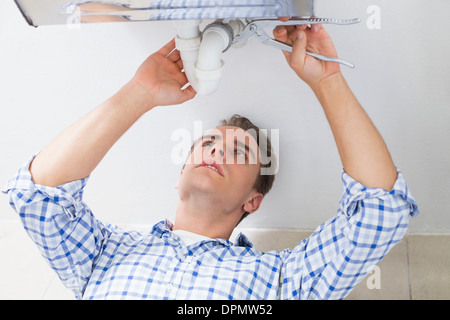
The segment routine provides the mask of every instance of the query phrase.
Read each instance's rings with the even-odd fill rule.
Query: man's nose
[[[217,153],[223,161],[224,159],[225,161],[224,156],[224,152],[222,148],[218,148],[220,147],[216,144],[216,146],[215,144],[211,151],[211,155],[215,157],[216,155],[216,151]]]

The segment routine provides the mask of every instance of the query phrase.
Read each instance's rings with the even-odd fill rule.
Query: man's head
[[[244,219],[247,215],[256,211],[259,207],[263,198],[270,190],[275,178],[274,174],[266,174],[264,169],[273,166],[276,160],[273,154],[270,141],[266,135],[248,119],[235,114],[230,119],[222,121],[218,127],[209,131],[192,145],[190,154],[183,168],[177,187],[181,201],[190,200],[201,202],[201,206],[220,213],[225,217],[229,216],[235,220],[234,226]]]

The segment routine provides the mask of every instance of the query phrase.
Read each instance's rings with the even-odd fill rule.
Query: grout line
[[[409,296],[409,300],[413,300],[412,297],[412,292],[411,275],[410,263],[409,252],[409,236],[407,237],[405,237],[407,249],[406,252],[407,267],[408,277],[408,284]]]
[[[45,298],[53,281],[55,280],[55,277],[57,277],[57,274],[54,274],[51,278],[43,293],[40,298],[40,300],[45,300]]]

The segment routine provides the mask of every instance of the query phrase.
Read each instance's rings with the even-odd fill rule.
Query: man
[[[172,41],[144,62],[130,82],[103,104],[70,127],[21,169],[16,177],[10,181],[5,190],[9,192],[11,204],[19,214],[29,235],[64,283],[80,299],[291,299],[343,299],[405,234],[410,216],[418,214],[417,207],[405,184],[402,174],[398,172],[380,135],[353,95],[335,63],[319,61],[305,54],[306,49],[328,56],[337,56],[331,38],[321,25],[311,27],[278,27],[273,31],[276,39],[293,45],[292,53],[283,52],[289,65],[313,90],[321,103],[334,135],[343,166],[344,192],[337,215],[323,224],[309,237],[292,249],[263,253],[254,249],[245,236],[240,235],[234,245],[227,239],[243,216],[255,212],[271,185],[270,180],[264,190],[256,188],[261,162],[251,136],[246,132],[237,134],[236,143],[226,144],[226,134],[238,131],[234,125],[219,126],[222,137],[206,138],[195,144],[177,184],[180,199],[174,224],[168,221],[157,223],[148,234],[124,231],[96,220],[89,208],[82,201],[82,193],[88,177],[114,143],[144,114],[155,107],[182,103],[194,97],[196,92],[190,87],[180,90],[187,84],[179,54]],[[226,162],[232,157],[244,157],[244,164]],[[200,163],[192,161],[199,152],[204,157]],[[254,152],[253,161],[248,160]]]

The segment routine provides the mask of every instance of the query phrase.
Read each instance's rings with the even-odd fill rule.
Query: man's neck
[[[182,201],[180,200],[177,207],[175,222],[172,230],[184,230],[211,238],[216,238],[229,239],[237,223],[233,217],[235,215],[226,215],[216,211],[217,208],[213,208],[213,206],[199,206],[199,202],[191,201]]]

